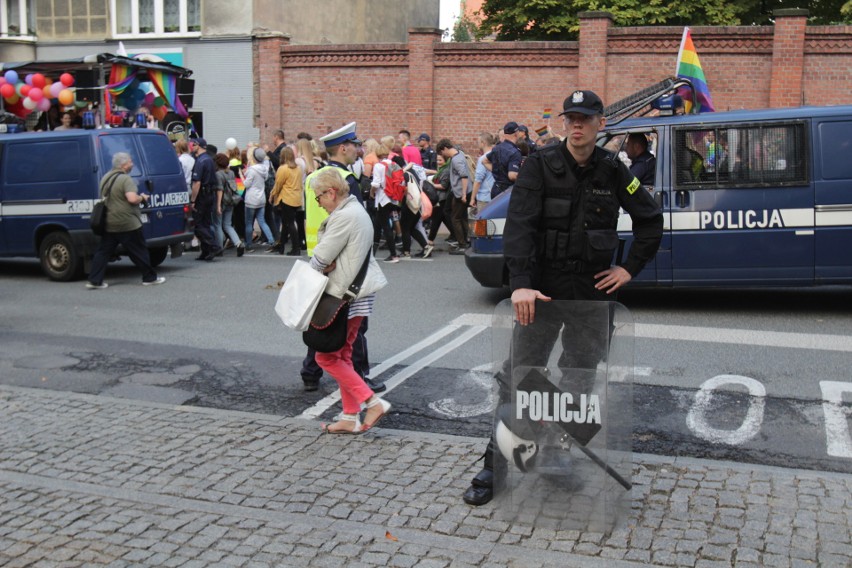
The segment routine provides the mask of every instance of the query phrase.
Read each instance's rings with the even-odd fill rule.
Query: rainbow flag
[[[676,75],[682,78],[689,79],[693,84],[698,105],[697,112],[714,112],[715,110],[703,70],[693,44],[689,28],[685,27],[678,55]],[[691,113],[692,97],[688,89],[678,90],[683,98],[686,113]]]
[[[549,119],[551,118],[552,110],[551,108],[545,108],[542,117],[544,119]]]
[[[110,83],[106,87],[110,94],[116,97],[124,92],[127,88],[136,78],[136,72],[132,72],[129,66],[118,64],[114,64],[111,69],[110,76]]]
[[[548,132],[548,126],[544,126],[540,128],[535,130],[537,136],[541,137],[547,134]]]
[[[186,118],[189,114],[185,108],[177,95],[177,76],[174,74],[148,68],[147,73],[149,78],[156,90],[163,98],[170,107],[181,117]]]

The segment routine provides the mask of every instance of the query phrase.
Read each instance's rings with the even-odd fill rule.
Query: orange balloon
[[[63,89],[59,94],[58,99],[61,104],[66,106],[71,105],[74,101],[74,94],[71,90],[67,89]]]
[[[151,109],[151,113],[158,121],[162,121],[165,117],[168,111],[168,109],[164,106],[156,106]]]
[[[52,95],[50,89],[50,84],[46,84],[42,89],[45,98],[52,98]]]

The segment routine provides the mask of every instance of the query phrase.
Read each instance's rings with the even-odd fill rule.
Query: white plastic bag
[[[302,260],[296,260],[281,290],[275,306],[275,311],[286,326],[297,331],[303,331],[307,330],[314,312],[328,282],[328,277],[310,267],[309,263]]]

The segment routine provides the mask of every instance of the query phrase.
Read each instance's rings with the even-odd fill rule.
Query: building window
[[[110,0],[112,9],[114,35],[119,36],[130,35],[134,36],[147,35],[196,34],[200,32],[200,0]]]
[[[36,37],[34,19],[35,11],[33,5],[33,0],[0,0],[0,38],[18,37]]]

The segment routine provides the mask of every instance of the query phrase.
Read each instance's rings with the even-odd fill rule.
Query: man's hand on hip
[[[599,279],[594,286],[598,290],[604,290],[607,294],[611,294],[629,282],[632,278],[629,272],[621,266],[615,266],[594,275],[594,279]]]

